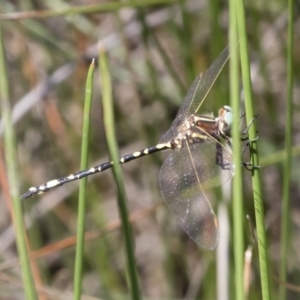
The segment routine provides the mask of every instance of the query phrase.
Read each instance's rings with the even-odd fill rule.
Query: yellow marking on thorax
[[[203,135],[197,132],[193,132],[191,135],[192,138],[207,139],[207,135]]]

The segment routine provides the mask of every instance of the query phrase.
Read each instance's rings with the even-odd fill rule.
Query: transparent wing
[[[191,114],[197,113],[197,112],[205,99],[211,88],[224,66],[230,55],[229,54],[228,47],[226,47],[217,58],[209,68],[204,73],[197,76],[185,97],[182,105],[178,112],[176,117],[173,122],[171,128],[161,137],[160,143],[166,142],[177,136],[178,131],[176,130],[187,116]]]
[[[159,180],[161,193],[169,209],[174,216],[176,220],[193,240],[202,247],[210,250],[214,249],[218,245],[219,237],[219,230],[216,216],[205,194],[206,190],[224,183],[230,179],[233,175],[232,155],[230,151],[222,146],[222,166],[216,165],[216,157],[217,153],[215,140],[211,139],[211,141],[189,145],[185,145],[181,149],[175,150],[167,157],[160,171]]]

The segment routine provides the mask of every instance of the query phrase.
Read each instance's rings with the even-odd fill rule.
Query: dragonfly
[[[56,187],[112,168],[114,163],[123,164],[147,155],[166,150],[172,150],[162,165],[159,175],[159,185],[162,197],[177,222],[192,240],[205,249],[213,250],[217,247],[219,240],[219,228],[217,219],[213,209],[206,195],[207,191],[230,180],[234,174],[234,166],[232,160],[232,146],[230,140],[230,131],[234,116],[230,107],[226,105],[219,109],[218,117],[214,117],[213,113],[198,115],[197,113],[230,56],[227,46],[208,69],[203,73],[198,75],[192,84],[169,130],[162,136],[157,145],[126,155],[120,158],[118,162],[106,162],[86,170],[80,171],[71,175],[52,180],[39,186],[29,188],[27,192],[21,196],[21,199],[29,198],[35,195],[44,193]]]

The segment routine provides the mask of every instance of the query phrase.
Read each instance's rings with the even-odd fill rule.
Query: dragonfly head
[[[219,115],[218,119],[219,123],[219,129],[222,134],[226,135],[230,135],[231,126],[233,121],[233,116],[232,109],[230,106],[224,105],[219,111]]]

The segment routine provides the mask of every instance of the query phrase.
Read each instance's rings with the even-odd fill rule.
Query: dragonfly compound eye
[[[224,123],[226,124],[229,129],[229,131],[233,122],[233,114],[231,108],[228,106],[226,106],[226,112],[225,111],[224,118]],[[228,107],[230,110],[227,109]]]

